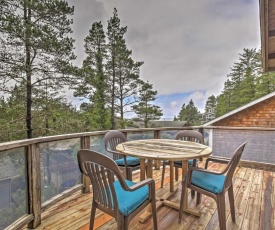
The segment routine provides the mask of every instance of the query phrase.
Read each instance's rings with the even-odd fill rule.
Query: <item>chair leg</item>
[[[235,222],[235,211],[234,200],[234,196],[233,187],[231,184],[231,186],[228,190],[229,201],[230,205],[231,217],[232,221]]]
[[[162,173],[161,184],[161,188],[163,188],[164,179],[165,173],[166,164],[164,160],[163,162],[163,166]]]
[[[217,195],[217,208],[219,221],[219,225],[221,230],[226,230],[226,219],[225,202],[225,197],[224,193],[222,193]]]
[[[129,223],[129,219],[125,216],[124,217],[123,226],[123,230],[127,230],[128,228]]]
[[[156,203],[155,199],[152,199],[151,203],[152,213],[153,220],[154,230],[157,230],[158,229],[157,220],[156,204]]]
[[[197,192],[197,199],[196,203],[198,206],[201,202],[201,193]]]
[[[184,202],[184,198],[186,190],[186,183],[185,178],[182,182],[182,188],[180,202],[179,214],[179,218],[178,222],[180,223],[182,219],[183,210]]]
[[[117,230],[124,230],[124,217],[120,215],[119,215],[117,219]]]
[[[126,171],[127,174],[126,174],[127,180],[132,181],[132,168],[128,167],[127,169],[127,173]]]
[[[89,229],[92,230],[93,230],[94,222],[96,211],[96,205],[94,201],[93,200],[92,205],[90,219],[90,225]]]
[[[193,190],[191,190],[191,197],[194,198],[195,196],[195,191]]]

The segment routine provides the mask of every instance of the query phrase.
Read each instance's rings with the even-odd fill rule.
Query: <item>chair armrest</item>
[[[192,172],[193,171],[198,171],[206,173],[218,175],[222,175],[223,173],[224,172],[220,172],[206,169],[194,167],[192,166],[190,166],[189,169],[190,175]]]
[[[129,187],[128,186],[129,190],[127,189],[129,191],[134,191],[146,185],[149,185],[150,186],[156,182],[151,178],[147,178],[149,179],[146,179],[133,185]]]
[[[230,159],[222,157],[216,157],[212,156],[214,157],[210,157],[206,159],[205,168],[206,169],[207,169],[209,161],[217,162],[219,163],[228,164],[230,160]]]

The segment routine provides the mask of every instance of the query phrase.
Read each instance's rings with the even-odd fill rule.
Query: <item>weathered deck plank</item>
[[[275,226],[273,225],[274,221],[274,214],[273,216],[274,210],[274,202],[272,205],[272,197],[274,194],[272,195],[272,192],[274,192],[273,185],[274,187],[274,179],[273,174],[272,172],[264,171],[263,175],[263,179],[262,181],[263,185],[262,192],[261,212],[260,227],[262,229],[275,229]]]
[[[275,172],[252,169],[250,168],[238,167],[233,178],[236,215],[236,223],[232,223],[228,199],[227,197],[226,201],[227,229],[275,229]],[[80,192],[60,202],[43,213],[42,218],[42,223],[37,229],[56,229],[89,230],[89,223],[92,194],[81,194]],[[158,209],[157,213],[159,229],[183,230],[184,229],[219,229],[218,219],[215,201],[207,196],[202,196],[202,201],[200,205],[196,205],[196,199],[192,199],[189,193],[189,205],[201,210],[202,216],[198,218],[188,214],[184,214],[182,222],[178,224],[178,212],[174,209],[164,206]],[[97,210],[95,224],[95,228],[101,230],[116,229],[117,225],[116,221],[111,217]],[[165,193],[169,192],[169,167],[167,167],[167,171],[163,189],[160,189],[161,170],[154,170],[154,178],[156,182],[157,196],[161,197]],[[151,218],[143,224],[139,223],[138,216],[130,222],[129,228],[134,230],[149,229],[153,229],[153,223]],[[209,165],[212,170],[222,170],[224,166],[214,163]],[[178,202],[180,201],[180,192],[179,190],[171,200]],[[139,174],[137,173],[133,175],[134,182],[139,180]],[[181,188],[180,182],[175,186]]]

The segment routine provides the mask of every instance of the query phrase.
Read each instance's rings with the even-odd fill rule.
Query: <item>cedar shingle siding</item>
[[[275,97],[272,97],[268,99],[248,108],[241,111],[228,117],[216,122],[211,125],[215,126],[225,126],[246,127],[256,127],[275,128]]]

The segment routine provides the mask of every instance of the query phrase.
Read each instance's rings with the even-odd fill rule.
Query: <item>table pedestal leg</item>
[[[140,181],[141,181],[145,180],[145,159],[140,159]]]
[[[174,190],[174,162],[172,161],[170,161],[170,192],[173,192]]]
[[[188,193],[186,190],[185,195],[183,201],[184,202],[183,205],[183,211],[185,212],[199,217],[201,214],[198,210],[191,208],[188,207]],[[188,162],[187,160],[183,160],[182,163],[182,178],[183,178],[187,175],[188,171]],[[184,189],[183,187],[182,189]],[[179,211],[179,208],[178,209]]]
[[[171,197],[176,193],[178,189],[174,189],[174,165],[173,161],[172,164],[170,161],[170,193],[166,196],[162,198],[157,197],[157,202],[156,207],[157,209],[163,206],[164,205],[168,206],[177,210],[179,210],[180,206],[180,204],[172,201],[167,200]],[[201,214],[198,210],[191,208],[188,207],[188,199],[187,197],[188,193],[186,192],[185,194],[183,211],[185,212],[199,217]],[[139,217],[139,222],[143,223],[150,218],[152,214],[151,209],[151,205],[148,205],[148,206],[145,212]],[[182,177],[184,178],[188,171],[188,161],[184,160],[183,162],[182,160]],[[152,161],[148,161],[147,166],[147,177],[153,178],[152,177]]]

